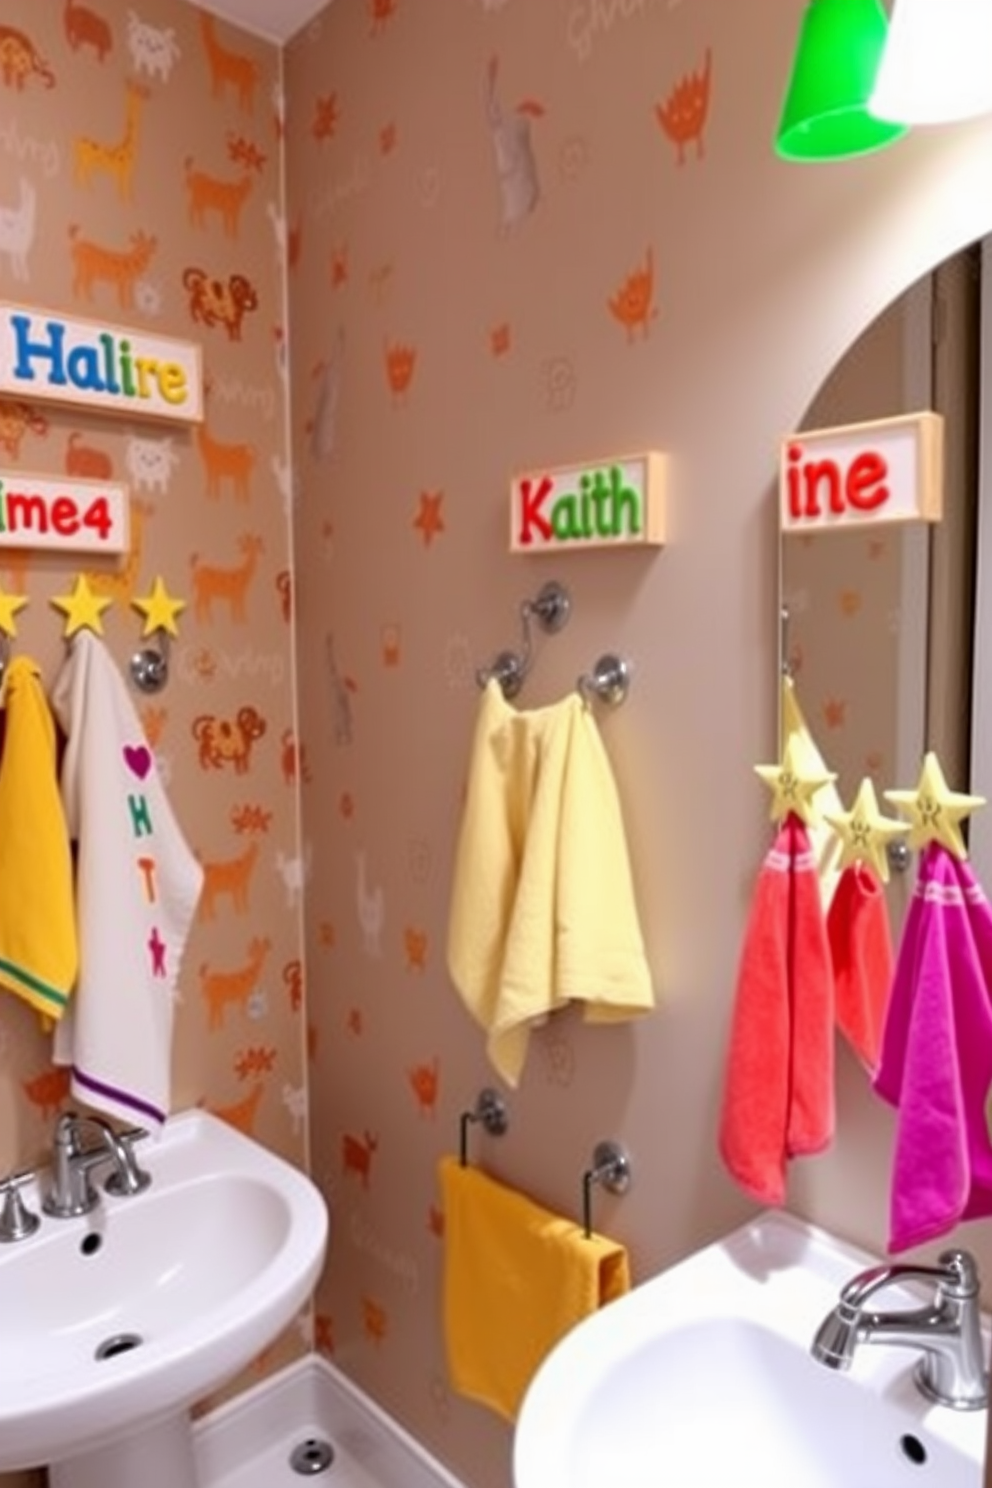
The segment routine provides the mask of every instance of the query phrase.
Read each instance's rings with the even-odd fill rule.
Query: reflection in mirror
[[[915,785],[926,748],[938,749],[951,785],[967,788],[968,652],[970,648],[970,524],[976,486],[972,434],[977,397],[972,256],[967,253],[912,288],[869,327],[838,365],[806,413],[802,429],[826,429],[934,408],[944,416],[944,520],[938,525],[915,521],[782,536],[781,545],[782,658],[808,725],[829,769],[837,773],[837,792],[849,811],[862,778],[871,777],[880,801],[884,790]],[[893,930],[899,930],[915,877],[910,871],[893,871],[887,891]]]

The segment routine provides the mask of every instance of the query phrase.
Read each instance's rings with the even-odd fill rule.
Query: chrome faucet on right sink
[[[959,1410],[982,1409],[988,1404],[988,1378],[984,1364],[979,1307],[979,1282],[977,1266],[971,1253],[955,1248],[940,1254],[937,1266],[899,1264],[874,1266],[854,1276],[843,1288],[837,1304],[820,1324],[811,1347],[813,1357],[831,1369],[849,1369],[857,1348],[863,1345],[890,1345],[913,1348],[922,1353],[913,1376],[923,1394],[937,1403]],[[934,1283],[934,1296],[931,1305],[885,1312],[866,1311],[867,1302],[883,1289],[894,1284],[921,1280]]]

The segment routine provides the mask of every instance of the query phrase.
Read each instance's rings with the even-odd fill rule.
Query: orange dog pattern
[[[224,326],[231,341],[241,341],[243,317],[248,313],[257,310],[259,303],[257,292],[249,279],[241,273],[233,273],[225,280],[212,278],[201,268],[190,266],[183,273],[182,282],[189,298],[189,312],[193,321],[211,327]]]
[[[246,617],[246,598],[256,574],[259,557],[265,549],[260,535],[248,533],[241,536],[238,546],[242,556],[239,563],[224,567],[204,564],[196,553],[191,556],[191,564],[194,599],[194,610],[197,620],[208,623],[213,619],[213,604],[219,601],[228,604],[231,621],[242,624]]]
[[[208,1029],[214,1031],[223,1026],[227,1008],[232,1005],[238,1006],[245,1014],[248,1002],[258,985],[267,955],[272,946],[268,937],[254,937],[249,943],[246,962],[232,970],[223,971],[210,968],[205,962],[199,969],[201,992],[208,1008]]]
[[[233,720],[210,714],[199,715],[191,725],[192,734],[198,745],[198,762],[203,770],[222,769],[231,765],[235,774],[245,774],[249,771],[254,744],[265,735],[267,727],[266,719],[250,704],[239,709]]]

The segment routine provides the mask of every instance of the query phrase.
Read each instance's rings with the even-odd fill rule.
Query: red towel
[[[827,930],[832,958],[835,987],[837,1025],[867,1069],[873,1073],[878,1068],[886,1013],[893,979],[894,957],[885,891],[875,873],[863,863],[849,865],[841,875],[827,917]]]
[[[829,949],[814,857],[805,826],[795,814],[788,814],[759,872],[739,964],[719,1133],[720,1154],[733,1177],[755,1199],[775,1206],[784,1203],[787,1158],[821,1151],[830,1143],[834,1128],[834,991]]]

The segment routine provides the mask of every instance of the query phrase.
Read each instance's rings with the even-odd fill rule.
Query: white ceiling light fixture
[[[992,0],[896,0],[886,43],[869,104],[869,112],[879,119],[911,125],[940,124],[964,119],[992,111]]]

